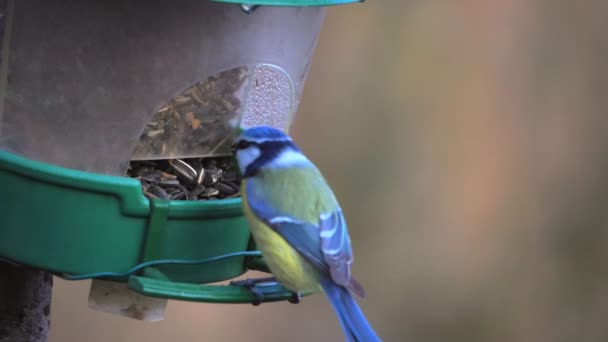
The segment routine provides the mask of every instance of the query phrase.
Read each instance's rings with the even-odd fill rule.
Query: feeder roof
[[[357,2],[362,2],[365,0],[212,0],[210,1],[229,3],[234,3],[250,5],[257,5],[280,6],[292,6],[296,7],[313,6],[328,6],[344,4],[352,3]]]

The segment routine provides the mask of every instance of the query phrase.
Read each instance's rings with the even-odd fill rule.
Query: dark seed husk
[[[171,197],[181,193],[183,192],[178,188],[166,188],[165,190],[170,197],[171,199]]]
[[[184,199],[189,199],[189,193],[188,189],[184,186],[183,185],[179,185],[179,187],[178,187],[184,195]]]
[[[175,200],[183,200],[187,199],[186,193],[182,192],[180,192],[176,194],[171,196],[170,199]]]
[[[232,195],[238,191],[230,186],[220,182],[215,185],[216,189],[218,189],[219,193],[225,196],[228,196]]]
[[[147,197],[152,199],[153,198],[155,199],[160,198],[155,195],[149,192],[145,191],[144,190],[144,195]]]
[[[240,195],[240,192],[238,192],[230,196],[226,197],[227,198],[235,198],[240,197],[241,193]]]
[[[190,193],[190,197],[193,199],[195,199],[206,190],[205,186],[201,184],[202,185],[197,185]]]
[[[177,178],[175,179],[163,179],[156,183],[159,185],[165,188],[177,188],[180,183],[178,179]]]
[[[176,175],[165,172],[162,172],[162,178],[165,179],[177,179],[177,176]]]
[[[225,182],[233,182],[237,180],[237,172],[235,171],[227,171],[222,174],[222,180]]]
[[[205,188],[205,189],[201,195],[202,197],[206,197],[208,198],[216,196],[219,194],[219,190],[215,188]]]
[[[222,170],[221,170],[214,167],[212,168],[207,168],[205,171],[205,176],[203,182],[204,186],[210,186],[218,182],[222,175]]]
[[[165,199],[169,199],[169,195],[168,194],[164,189],[159,186],[152,184],[148,187],[148,192],[156,196],[156,197]]]
[[[155,183],[161,180],[162,179],[161,175],[161,171],[157,170],[149,170],[151,171],[143,172],[142,173],[140,177],[142,179],[152,183]]]

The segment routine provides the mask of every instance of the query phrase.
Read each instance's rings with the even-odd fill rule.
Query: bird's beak
[[[237,148],[237,142],[234,142],[231,146],[231,150],[232,154],[236,154]]]

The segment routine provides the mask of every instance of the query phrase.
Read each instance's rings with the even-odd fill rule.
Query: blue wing
[[[353,259],[351,244],[342,211],[340,208],[328,214],[321,214],[319,222],[319,232],[321,243],[321,248],[325,261],[329,267],[332,278],[338,284],[345,286],[350,283],[352,277],[350,269]]]
[[[353,261],[351,244],[344,218],[341,210],[338,206],[334,211],[320,215],[316,225],[281,213],[270,204],[268,199],[264,197],[264,192],[256,191],[255,179],[249,179],[246,192],[249,206],[256,216],[262,220],[283,237],[286,241],[312,264],[320,273],[331,277],[334,282],[347,288],[361,297],[365,296],[362,286],[352,277],[350,267]]]

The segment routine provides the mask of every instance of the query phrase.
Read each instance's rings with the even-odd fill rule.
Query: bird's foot
[[[300,303],[302,297],[300,293],[296,292],[294,292],[290,298],[289,297],[288,301],[293,304],[297,304]]]
[[[262,290],[254,286],[248,289],[253,294],[254,298],[251,303],[254,306],[258,306],[262,304],[264,300],[264,295]]]
[[[264,296],[263,292],[260,288],[256,287],[257,284],[269,282],[276,282],[276,279],[273,277],[268,277],[266,278],[246,279],[242,280],[230,281],[230,285],[234,286],[238,286],[247,288],[252,294],[255,297],[251,304],[258,307],[264,300]]]

